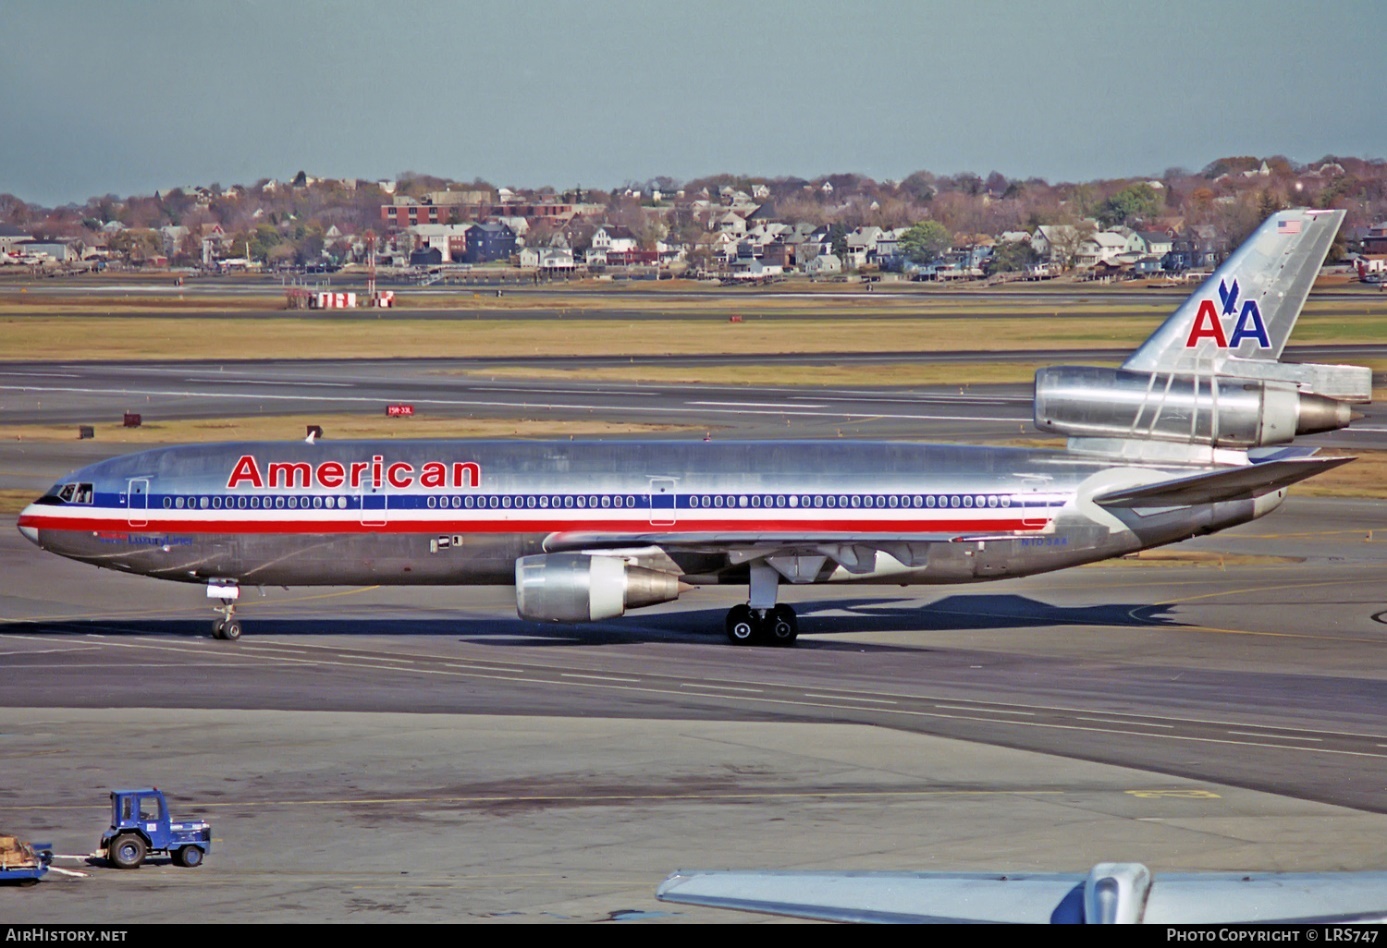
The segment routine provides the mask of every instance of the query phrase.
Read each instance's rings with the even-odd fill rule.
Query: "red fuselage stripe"
[[[407,518],[402,512],[366,511],[364,516],[318,520],[265,518],[225,519],[99,518],[28,515],[20,517],[18,526],[47,530],[86,532],[106,531],[191,534],[301,534],[310,535],[372,533],[456,534],[561,533],[782,533],[922,534],[946,532],[1036,531],[1048,522],[1048,517],[995,519],[989,518],[951,519],[827,519],[707,519],[685,516],[674,523],[652,523],[645,519],[561,519],[520,516],[510,519]],[[383,521],[370,517],[374,513],[394,515]]]

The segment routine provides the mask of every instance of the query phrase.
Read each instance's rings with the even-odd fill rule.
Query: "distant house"
[[[1145,277],[1154,276],[1162,273],[1161,257],[1149,255],[1143,255],[1134,262],[1132,271],[1135,275]]]
[[[846,236],[847,250],[845,262],[849,269],[860,269],[870,263],[876,263],[877,247],[882,232],[881,228],[874,226],[863,226],[855,229]]]
[[[635,234],[625,226],[608,224],[598,227],[592,236],[591,247],[595,250],[605,252],[624,252],[638,249],[639,241]]]
[[[406,233],[413,243],[413,249],[433,248],[439,251],[441,258],[440,263],[460,263],[468,260],[469,231],[476,225],[462,224],[420,224],[407,229]]]
[[[1192,269],[1200,270],[1211,269],[1217,265],[1222,256],[1222,243],[1211,228],[1193,228],[1173,239],[1171,250],[1162,257],[1162,265],[1165,270],[1172,272],[1180,272]]]
[[[0,224],[0,254],[14,252],[23,249],[21,245],[33,242],[33,236],[20,228],[10,225]]]
[[[467,233],[468,245],[466,251],[466,261],[475,264],[507,259],[516,252],[516,236],[509,226],[501,223],[490,222],[471,226]]]
[[[1068,261],[1063,260],[1064,250],[1076,244],[1078,232],[1072,225],[1040,225],[1031,236],[1031,247],[1043,260],[1067,265]]]
[[[687,260],[689,248],[687,244],[666,240],[657,241],[656,247],[661,266],[668,266],[674,263]]]
[[[576,266],[572,251],[566,248],[542,247],[527,247],[520,251],[519,258],[521,267],[547,270],[574,270]]]
[[[607,251],[605,255],[607,265],[616,266],[655,266],[659,264],[660,256],[658,251],[633,249],[620,251]]]
[[[188,228],[180,225],[170,225],[159,228],[164,252],[170,255],[176,254],[189,234]]]
[[[1088,268],[1103,264],[1114,264],[1119,256],[1127,252],[1128,248],[1127,237],[1107,230],[1093,234],[1082,242],[1079,247],[1077,265],[1082,268]]]
[[[902,228],[883,230],[877,240],[874,261],[882,270],[897,271],[901,269],[905,259],[904,254],[899,245],[899,240],[909,228]]]
[[[736,259],[739,243],[734,235],[724,232],[717,232],[700,236],[697,241],[696,247],[699,251],[706,252],[711,259],[716,262],[727,262]]]
[[[409,266],[433,266],[440,265],[443,261],[442,253],[437,247],[423,246],[409,253]]]
[[[830,229],[826,224],[815,228],[802,238],[797,253],[797,258],[801,265],[806,265],[818,256],[831,253],[833,249],[833,241]],[[841,270],[841,259],[839,263]]]
[[[771,264],[767,264],[761,259],[752,258],[744,260],[740,259],[732,265],[732,276],[736,279],[764,279],[783,274],[784,270],[783,266]]]
[[[807,263],[804,268],[806,273],[815,276],[841,274],[843,270],[842,261],[835,255],[831,253],[820,253]]]
[[[716,219],[716,229],[730,234],[741,235],[747,231],[746,217],[730,210]]]
[[[1148,231],[1138,231],[1129,236],[1128,241],[1129,250],[1145,255],[1153,255],[1159,257],[1170,252],[1173,246],[1173,240],[1167,233]]]
[[[783,271],[792,267],[796,263],[793,248],[778,239],[764,245],[761,257],[761,262],[768,267],[778,267]]]
[[[1366,255],[1387,255],[1387,223],[1380,223],[1370,227],[1361,239],[1362,252]]]
[[[745,219],[750,226],[759,223],[772,222],[780,220],[780,215],[774,202],[766,201],[746,215]]]

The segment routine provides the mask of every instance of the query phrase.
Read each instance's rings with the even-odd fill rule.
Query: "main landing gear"
[[[214,639],[234,641],[239,639],[242,631],[240,622],[235,618],[235,609],[236,601],[239,596],[239,587],[231,584],[209,583],[207,590],[208,598],[217,603],[212,609],[220,615],[213,621],[212,634]]]
[[[731,643],[735,645],[765,645],[788,647],[795,643],[798,633],[796,614],[790,606],[776,603],[780,575],[777,571],[763,562],[751,565],[749,603],[731,608],[726,619],[726,632]]]
[[[795,644],[798,632],[796,614],[789,605],[780,604],[768,609],[754,609],[748,605],[738,605],[730,610],[726,619],[726,630],[730,642],[735,645],[766,645],[785,647]]]

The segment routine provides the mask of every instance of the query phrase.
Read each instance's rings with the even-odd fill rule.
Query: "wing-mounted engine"
[[[618,556],[556,553],[523,557],[515,562],[517,613],[524,619],[565,622],[595,621],[622,616],[626,610],[676,600],[681,592],[680,578],[672,573],[635,566]]]
[[[1057,366],[1038,371],[1035,383],[1034,418],[1036,428],[1080,440],[1079,448],[1095,439],[1120,443],[1155,442],[1240,451],[1288,442],[1297,436],[1346,427],[1354,417],[1349,402],[1304,391],[1294,381],[1265,378],[1232,377],[1221,374],[1203,376],[1079,366]]]

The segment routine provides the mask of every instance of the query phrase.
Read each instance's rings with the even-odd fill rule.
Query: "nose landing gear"
[[[216,603],[213,607],[214,612],[219,613],[220,617],[212,622],[212,635],[214,639],[234,641],[239,639],[242,631],[240,623],[235,618],[236,600],[239,596],[239,586],[222,583],[209,583],[207,590],[208,598]]]
[[[239,640],[241,633],[241,625],[234,617],[234,606],[228,606],[225,610],[225,617],[213,620],[212,634],[213,638],[231,641]],[[223,611],[219,606],[216,611]]]

